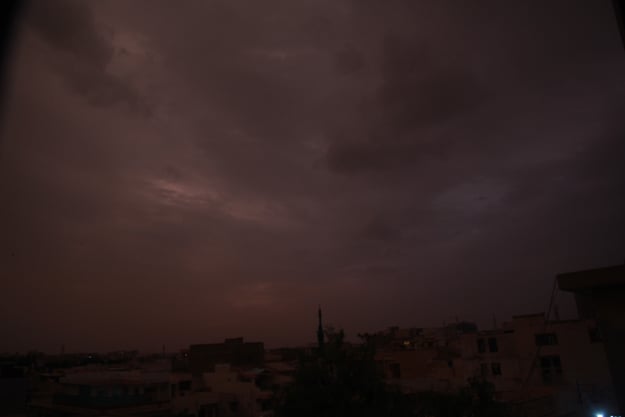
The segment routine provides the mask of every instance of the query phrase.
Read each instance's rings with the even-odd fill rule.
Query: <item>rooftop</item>
[[[61,383],[73,385],[124,385],[139,385],[169,382],[169,373],[161,372],[140,373],[132,372],[95,372],[93,373],[84,373],[69,375],[61,379]]]
[[[565,273],[557,275],[558,285],[560,290],[569,291],[573,291],[586,290],[600,288],[606,288],[625,287],[625,264],[613,266]]]

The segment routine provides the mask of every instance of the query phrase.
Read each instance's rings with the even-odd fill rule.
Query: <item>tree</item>
[[[470,379],[466,387],[457,391],[440,392],[434,391],[421,392],[413,395],[404,395],[397,389],[384,382],[383,375],[375,360],[375,338],[359,335],[364,342],[357,346],[349,346],[344,341],[345,336],[342,330],[337,332],[326,329],[326,340],[323,349],[301,358],[294,383],[281,393],[276,413],[276,417],[408,417],[502,417],[512,415],[495,398],[494,386],[483,379]]]
[[[372,344],[366,343],[353,347],[345,344],[343,330],[338,332],[326,331],[327,339],[323,350],[301,358],[294,382],[284,393],[276,412],[277,417],[348,417],[352,416],[365,417],[400,417],[412,415],[412,408],[407,397],[384,383],[383,376],[375,361],[375,350]]]
[[[512,415],[510,410],[503,404],[495,400],[495,393],[494,386],[486,380],[475,378],[469,379],[467,387],[454,392],[440,392],[432,391],[422,392],[417,395],[415,399],[416,409],[416,416],[421,417],[503,417]]]

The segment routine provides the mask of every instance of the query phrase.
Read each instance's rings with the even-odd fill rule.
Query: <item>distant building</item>
[[[77,416],[104,415],[111,412],[124,415],[142,415],[148,417],[166,417],[171,415],[169,373],[145,373],[138,371],[117,372],[113,371],[104,371],[100,372],[82,372],[68,375],[59,379],[58,383],[54,387],[50,397],[34,399],[30,405],[31,410],[38,416]]]
[[[219,398],[218,393],[209,391],[208,389],[194,389],[192,375],[189,373],[182,373],[174,372],[170,377],[171,412],[173,416],[194,417],[215,417],[219,415]]]
[[[234,339],[226,339],[224,343],[206,344],[201,344],[191,345],[189,349],[189,369],[193,375],[200,375],[206,372],[214,372],[216,364],[229,364],[234,367],[262,367],[264,362],[264,344],[260,342],[244,342],[243,338],[236,338]]]
[[[206,391],[215,393],[219,400],[219,415],[232,415],[248,417],[262,417],[270,415],[273,407],[273,391],[266,389],[259,383],[267,372],[263,369],[252,369],[245,371],[234,369],[229,364],[219,364],[215,366],[213,371],[202,374],[202,383],[203,387]]]
[[[27,404],[30,396],[31,388],[31,384],[27,374],[28,368],[22,364],[17,360],[10,360],[0,360],[0,416],[4,416],[24,414],[27,410]]]

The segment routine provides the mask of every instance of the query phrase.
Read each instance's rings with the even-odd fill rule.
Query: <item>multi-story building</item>
[[[572,292],[575,296],[579,316],[595,320],[603,340],[604,349],[607,358],[616,396],[619,402],[618,411],[613,414],[625,415],[625,354],[625,302],[625,264],[613,266],[561,274],[557,277],[559,289]]]
[[[212,372],[207,372],[202,374],[202,388],[208,392],[216,393],[219,403],[219,416],[228,416],[259,417],[269,415],[271,411],[273,392],[268,390],[264,390],[259,386],[258,381],[264,371],[263,369],[238,370],[233,368],[228,364],[217,364]]]
[[[377,357],[383,368],[388,379],[408,391],[439,390],[456,389],[466,385],[470,378],[481,378],[493,383],[498,398],[503,401],[526,402],[531,399],[548,398],[551,409],[569,413],[585,408],[592,409],[613,407],[614,399],[608,366],[601,339],[594,320],[547,321],[544,314],[531,314],[515,317],[495,329],[482,331],[465,326],[459,331],[451,332],[449,326],[421,332],[417,337],[400,347],[395,343],[379,349]]]
[[[290,364],[279,360],[267,361],[268,368],[260,367],[264,362],[263,343],[243,343],[243,339],[232,339],[222,344],[208,345],[194,345],[190,349],[168,359],[160,357],[148,358],[142,357],[124,364],[90,364],[64,368],[51,372],[46,371],[37,374],[35,394],[29,404],[30,414],[38,417],[77,416],[116,416],[179,417],[263,417],[271,414],[274,404],[273,389],[290,383],[295,368]]]
[[[195,389],[193,386],[193,379],[191,373],[173,372],[170,376],[170,388],[171,408],[173,416],[190,417],[215,417],[219,415],[219,399],[218,394],[207,389]]]
[[[233,339],[226,339],[224,343],[204,344],[191,345],[189,349],[189,370],[195,375],[200,375],[205,372],[212,372],[217,364],[222,364],[226,363],[236,367],[262,367],[264,360],[264,347],[263,343],[257,342],[244,342],[243,338],[237,338]]]
[[[59,379],[48,398],[35,398],[29,406],[36,416],[81,416],[115,414],[120,415],[140,415],[152,417],[171,416],[169,372],[146,373],[138,371],[102,371],[100,372],[85,372],[70,374]]]

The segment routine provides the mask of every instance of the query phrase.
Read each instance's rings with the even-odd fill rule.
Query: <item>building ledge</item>
[[[559,274],[557,275],[558,285],[560,290],[573,292],[604,288],[625,288],[625,265],[620,265],[579,271]]]

